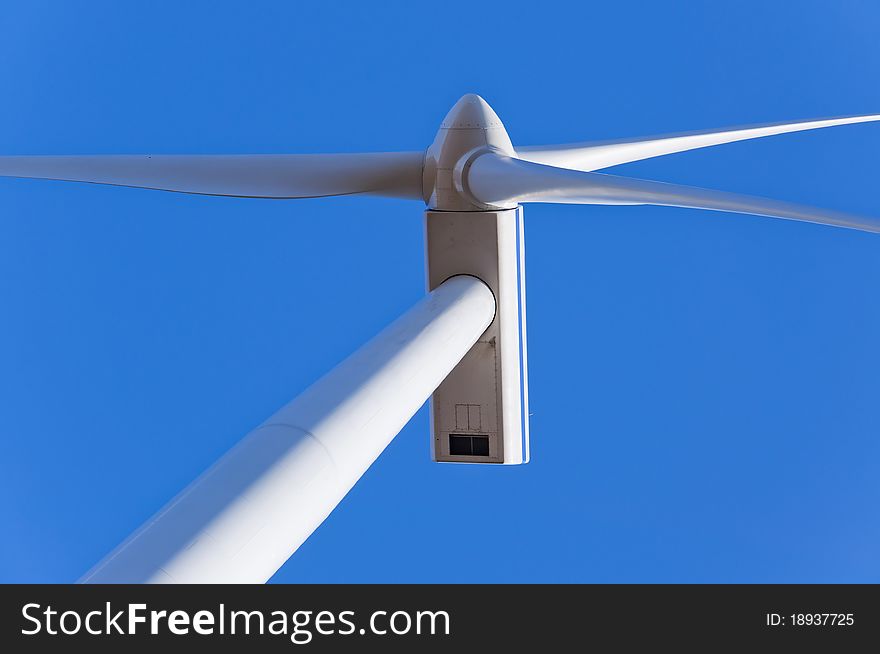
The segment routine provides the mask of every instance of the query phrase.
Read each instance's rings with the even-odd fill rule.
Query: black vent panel
[[[453,456],[468,456],[489,457],[489,437],[484,435],[449,434],[449,454]]]

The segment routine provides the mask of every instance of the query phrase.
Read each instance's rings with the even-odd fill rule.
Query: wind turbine
[[[880,221],[771,200],[594,172],[607,167],[688,150],[785,133],[880,120],[880,115],[865,115],[609,142],[514,147],[499,117],[480,96],[469,94],[461,98],[448,113],[427,151],[346,154],[251,155],[0,156],[0,176],[77,181],[218,196],[291,199],[360,194],[424,201],[428,294],[393,323],[242,440],[83,577],[83,582],[266,582],[324,520],[427,398],[431,398],[432,456],[438,462],[517,464],[529,461],[522,203],[537,202],[606,205],[650,204],[759,215],[880,233]]]

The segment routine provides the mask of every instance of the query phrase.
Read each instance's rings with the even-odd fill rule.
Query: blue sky
[[[283,582],[880,582],[880,236],[790,222],[665,208],[532,205],[526,211],[533,463],[518,467],[447,466],[430,463],[427,410],[419,412],[336,511],[273,579]],[[616,138],[761,122],[880,111],[880,7],[867,1],[691,3],[607,2],[536,3],[20,2],[0,1],[0,151],[7,154],[313,152],[422,149],[459,95],[475,91],[489,100],[518,144]],[[0,582],[73,581],[254,426],[415,302],[424,293],[421,206],[409,201],[347,198],[290,202],[208,198],[127,189],[21,180],[0,181]],[[879,216],[880,125],[865,124],[736,144],[619,167],[614,172],[772,197]],[[481,495],[483,510],[462,515],[458,499]],[[451,564],[460,550],[474,551],[474,569]]]

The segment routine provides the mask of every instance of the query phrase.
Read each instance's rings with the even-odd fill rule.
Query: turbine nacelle
[[[470,166],[477,157],[489,151],[512,157],[516,155],[512,142],[502,122],[496,113],[483,98],[475,94],[467,94],[458,100],[444,118],[432,144],[426,151],[423,172],[423,196],[430,209],[445,211],[484,211],[490,209],[503,209],[516,207],[516,203],[487,204],[479,201],[470,192],[467,179]]]

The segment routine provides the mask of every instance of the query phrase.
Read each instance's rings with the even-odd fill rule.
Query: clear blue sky
[[[533,462],[521,467],[444,466],[430,463],[427,410],[420,411],[337,510],[275,577],[276,581],[815,582],[880,582],[880,236],[759,218],[660,208],[532,205],[526,211]],[[672,2],[382,3],[4,2],[0,31],[0,153],[259,153],[423,149],[446,112],[462,93],[479,92],[493,105],[518,144],[615,138],[749,123],[880,111],[880,10],[874,2]],[[73,581],[258,423],[423,295],[422,207],[415,202],[350,198],[289,202],[207,198],[118,188],[0,179],[0,581]],[[880,125],[866,124],[725,146],[621,167],[616,172],[879,215]],[[481,495],[483,511],[461,514],[459,498]],[[459,550],[473,552],[474,569],[452,564]]]

